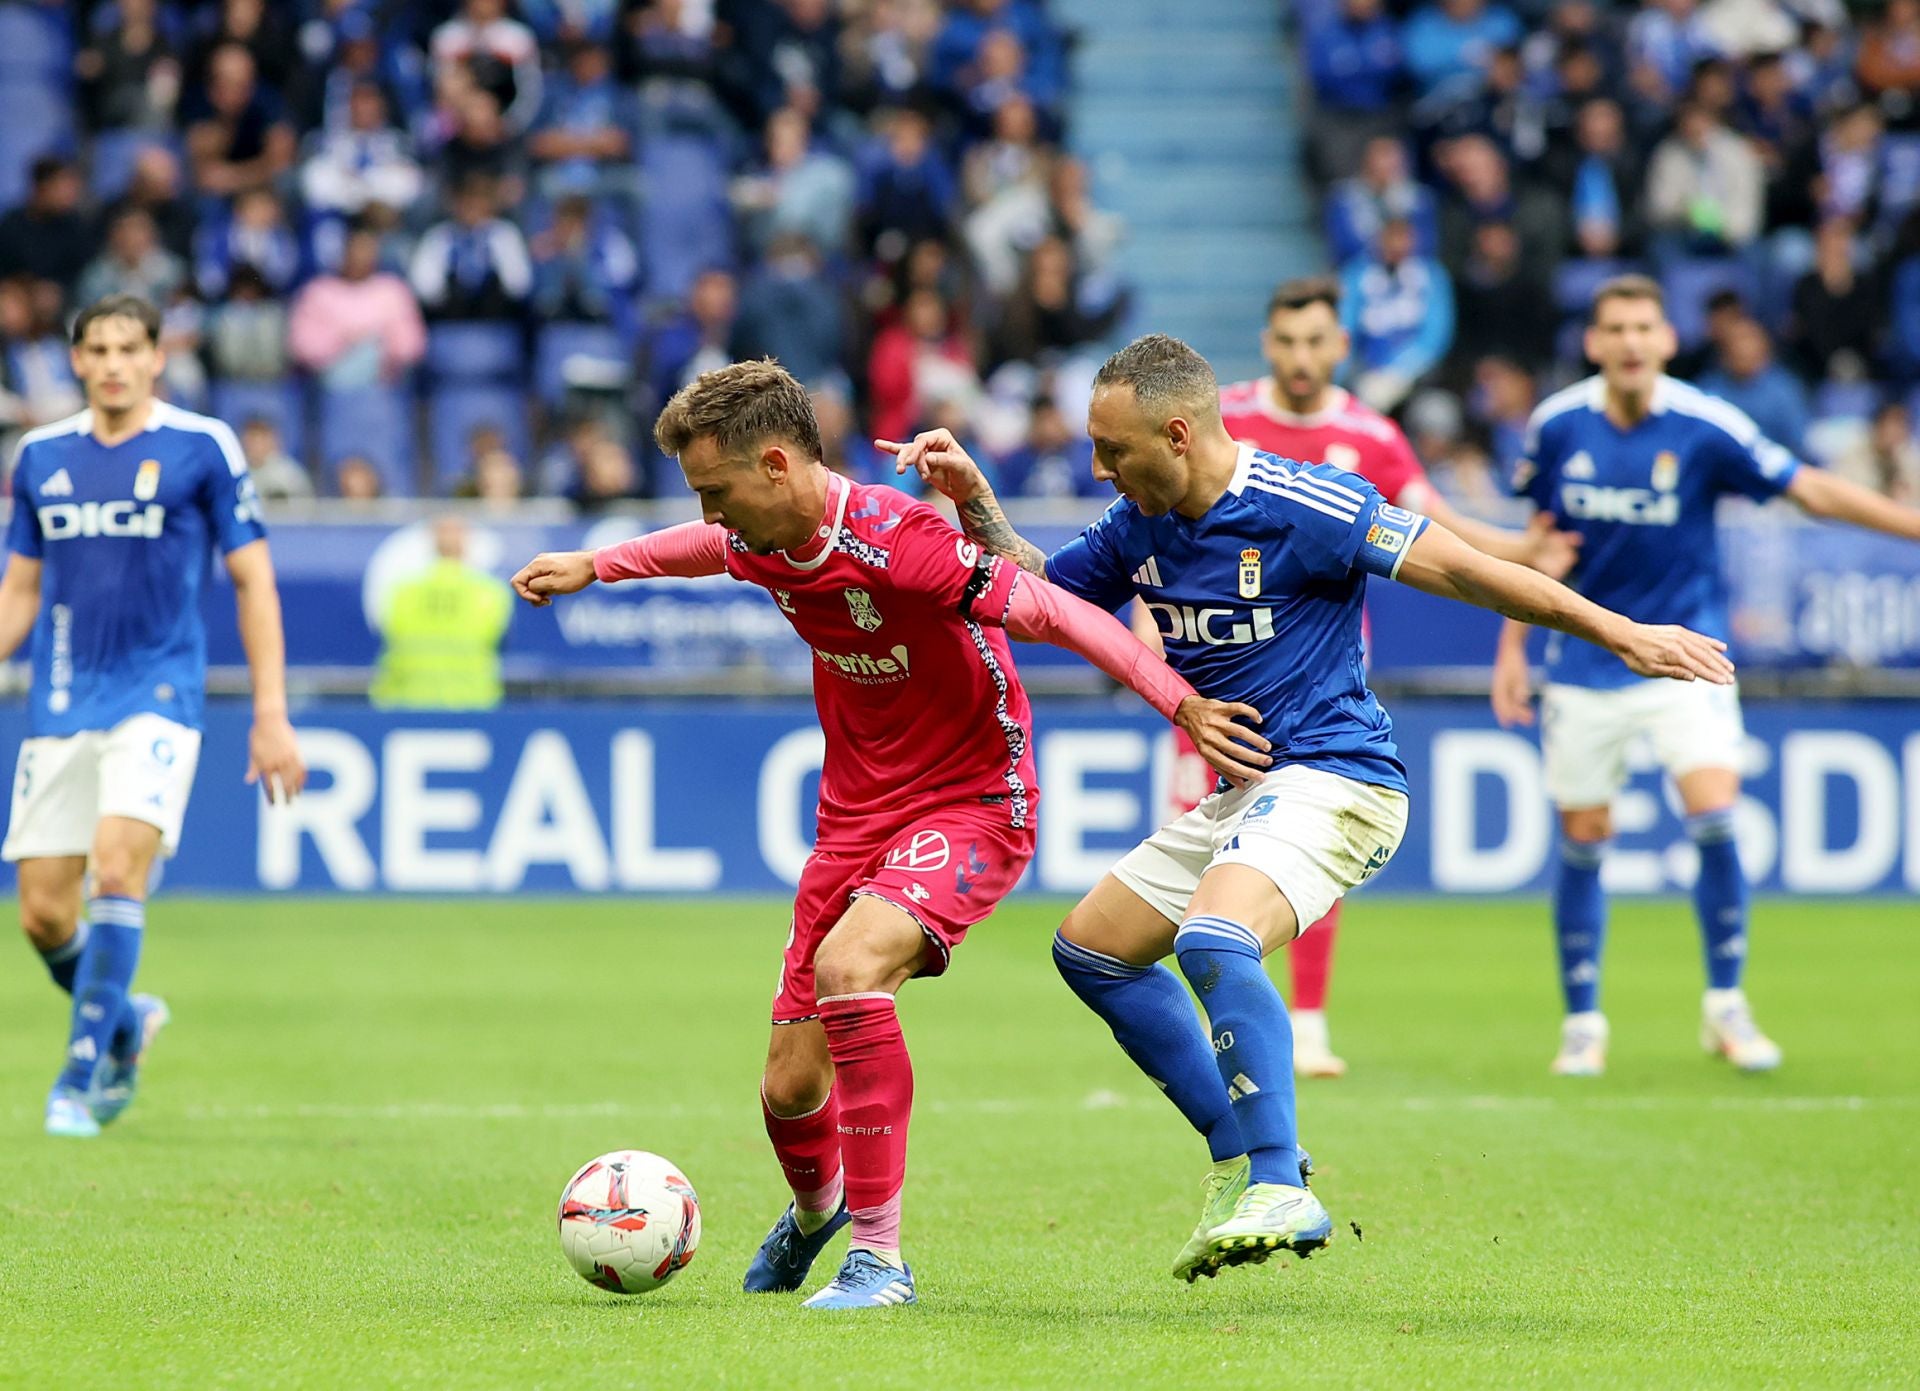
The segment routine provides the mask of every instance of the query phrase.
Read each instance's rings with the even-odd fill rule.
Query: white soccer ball
[[[701,1235],[701,1217],[696,1192],[676,1166],[657,1154],[624,1149],[599,1156],[578,1170],[563,1189],[557,1217],[562,1250],[575,1271],[595,1286],[617,1293],[640,1294],[660,1287],[694,1258]]]

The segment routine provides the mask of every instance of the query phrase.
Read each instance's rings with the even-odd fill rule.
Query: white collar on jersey
[[[819,552],[802,561],[785,550],[779,553],[793,569],[808,571],[818,569],[833,551],[842,527],[851,489],[850,483],[840,474],[829,474],[829,495],[827,512],[832,517],[830,522],[823,522],[814,539],[820,542]]]
[[[1237,496],[1241,495],[1246,486],[1254,464],[1256,451],[1250,444],[1242,442],[1238,446],[1239,451],[1234,472],[1228,484],[1228,493]]]
[[[1299,428],[1318,428],[1328,423],[1346,409],[1350,402],[1350,394],[1344,389],[1336,386],[1329,389],[1328,403],[1320,410],[1309,414],[1292,412],[1279,405],[1273,380],[1270,376],[1259,379],[1254,396],[1256,403],[1263,414],[1275,421]]]
[[[1668,412],[1671,406],[1675,379],[1664,373],[1657,377],[1649,399],[1647,415],[1660,415]],[[1607,406],[1607,393],[1604,375],[1596,374],[1586,381],[1586,405],[1596,413],[1604,414]]]

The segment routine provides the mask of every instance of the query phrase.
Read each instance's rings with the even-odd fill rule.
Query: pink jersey
[[[1236,439],[1282,457],[1310,463],[1324,463],[1359,473],[1377,488],[1390,504],[1421,512],[1433,494],[1430,481],[1399,426],[1341,389],[1333,388],[1328,406],[1310,416],[1288,412],[1275,401],[1270,378],[1223,386],[1220,397],[1223,420],[1229,433]]]
[[[889,487],[857,484],[834,478],[826,522],[812,544],[796,553],[754,554],[729,533],[725,568],[731,576],[764,587],[814,654],[814,695],[827,745],[821,782],[819,842],[857,843],[878,838],[927,807],[973,799],[1001,809],[1010,828],[1030,827],[1036,798],[1030,707],[1011,658],[1004,627],[1019,569],[983,552],[927,505]]]

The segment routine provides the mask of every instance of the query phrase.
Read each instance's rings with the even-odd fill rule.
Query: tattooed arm
[[[915,471],[931,486],[954,501],[964,533],[989,551],[1017,564],[1020,568],[1037,575],[1045,575],[1046,554],[1018,534],[1006,516],[983,472],[948,430],[938,429],[921,433],[909,442],[875,440],[877,448],[895,457],[897,474]]]

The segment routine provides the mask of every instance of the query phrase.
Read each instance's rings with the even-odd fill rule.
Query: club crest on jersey
[[[1657,492],[1672,492],[1677,484],[1679,465],[1678,455],[1671,451],[1662,451],[1655,456],[1651,471],[1651,485]]]
[[[1257,548],[1247,547],[1240,554],[1238,592],[1240,597],[1249,599],[1258,598],[1262,592],[1262,562],[1261,553]]]
[[[883,620],[868,592],[860,588],[850,588],[844,591],[852,620],[860,629],[871,632],[882,626]]]
[[[153,500],[157,494],[160,480],[161,466],[159,460],[150,458],[145,460],[139,465],[133,489],[134,499],[144,502]]]
[[[773,593],[778,607],[783,611],[790,614],[794,613],[791,592],[784,589],[774,589]]]

